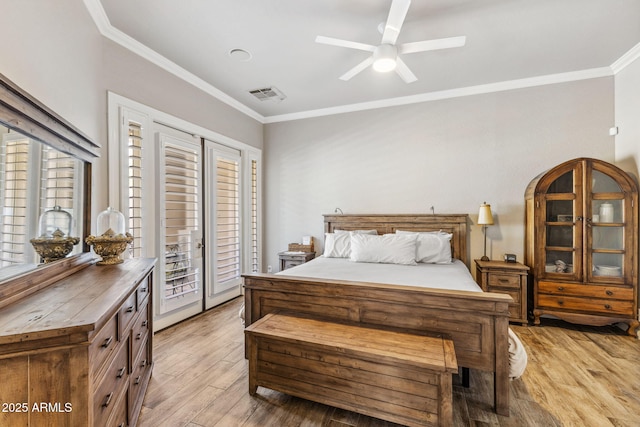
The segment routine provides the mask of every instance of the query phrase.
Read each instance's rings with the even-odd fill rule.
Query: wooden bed
[[[437,332],[452,337],[459,366],[493,372],[495,409],[498,414],[509,416],[508,304],[512,301],[510,296],[501,294],[434,289],[350,281],[313,279],[301,277],[267,274],[243,274],[245,293],[245,322],[247,326],[266,315],[279,310],[318,315],[330,320],[354,322],[369,326],[420,334]],[[379,234],[392,233],[396,230],[433,231],[443,230],[452,234],[452,255],[469,266],[470,262],[467,249],[469,215],[345,215],[324,215],[325,231],[376,229]]]

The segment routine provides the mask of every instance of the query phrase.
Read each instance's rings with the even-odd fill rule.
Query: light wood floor
[[[511,326],[523,342],[529,354],[529,366],[522,378],[511,382],[511,417],[498,416],[491,410],[492,375],[471,370],[471,383],[468,389],[454,385],[454,426],[558,426],[631,427],[640,425],[640,341],[626,335],[616,327],[591,328],[543,319],[543,327]],[[242,299],[237,299],[156,334],[154,338],[155,366],[138,427],[180,426],[199,427],[273,426],[278,427],[311,426],[344,427],[390,427],[394,424],[300,399],[262,388],[252,397],[248,395],[247,363],[243,355],[243,328],[237,315]]]

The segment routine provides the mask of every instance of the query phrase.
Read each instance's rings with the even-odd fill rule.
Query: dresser
[[[513,303],[509,303],[510,321],[524,324],[528,323],[527,313],[528,281],[528,275],[529,267],[517,262],[489,261],[475,260],[476,266],[476,281],[485,292],[492,292],[508,294],[513,298]]]
[[[32,294],[0,309],[0,419],[1,426],[115,426],[119,427],[134,426],[137,421],[146,389],[152,373],[152,318],[151,299],[155,259],[130,259],[119,265],[107,266],[91,265]]]

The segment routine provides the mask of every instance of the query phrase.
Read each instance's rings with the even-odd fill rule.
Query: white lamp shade
[[[491,210],[491,206],[485,202],[480,207],[479,211],[477,224],[480,225],[492,225],[495,223],[494,222]]]

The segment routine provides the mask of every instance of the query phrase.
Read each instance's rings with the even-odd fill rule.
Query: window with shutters
[[[38,235],[38,219],[41,214],[57,206],[72,215],[73,221],[71,235],[80,236],[79,229],[82,223],[82,207],[78,205],[82,183],[81,162],[70,156],[15,132],[3,135],[0,150],[0,172],[4,178],[1,182],[0,193],[4,207],[0,216],[0,266],[4,267],[16,264],[37,263],[39,260],[29,241]],[[78,245],[72,253],[77,253],[82,249]],[[38,170],[36,174],[28,174],[28,170]]]
[[[4,177],[1,190],[3,202],[3,209],[1,218],[2,224],[0,235],[1,244],[0,266],[4,267],[31,261],[27,259],[25,253],[29,223],[27,206],[28,200],[27,188],[28,184],[29,149],[30,145],[28,138],[23,138],[15,140],[3,140],[0,166]]]
[[[42,146],[41,177],[40,193],[41,192],[40,214],[57,206],[70,213],[75,220],[78,221],[81,210],[76,204],[74,195],[78,186],[78,179],[75,159],[48,146]]]
[[[251,219],[250,226],[251,246],[250,250],[251,256],[251,272],[259,272],[259,245],[258,222],[258,161],[255,159],[251,159],[251,198],[250,205]]]
[[[165,261],[165,291],[163,297],[166,301],[183,298],[188,295],[192,296],[200,293],[201,289],[200,265],[194,261],[201,258],[192,239],[192,233],[198,231],[200,227],[199,199],[200,157],[198,146],[187,146],[166,138],[163,143],[163,169],[164,229]],[[175,306],[170,303],[167,308]]]
[[[127,170],[128,184],[128,225],[129,231],[133,236],[133,241],[130,247],[132,257],[141,257],[143,246],[142,211],[143,201],[143,168],[142,164],[143,154],[143,140],[142,125],[138,122],[131,120],[127,120],[128,134],[128,150],[127,154],[128,164]]]
[[[224,287],[225,283],[239,279],[240,275],[240,231],[239,180],[239,164],[237,160],[218,157],[216,164],[216,238],[216,283]]]

